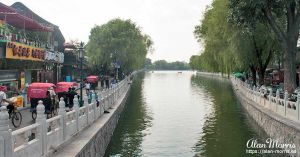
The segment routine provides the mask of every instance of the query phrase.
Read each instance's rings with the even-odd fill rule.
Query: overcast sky
[[[201,47],[196,41],[193,34],[194,26],[198,24],[204,13],[206,6],[210,4],[212,0],[18,0],[20,1],[36,13],[50,22],[59,26],[64,36],[67,41],[71,39],[87,42],[90,33],[90,29],[96,25],[102,25],[114,18],[130,19],[136,23],[141,27],[143,32],[151,36],[151,37],[154,42],[155,51],[147,56],[153,60],[164,59],[168,61],[188,61],[190,56],[199,53],[201,49]],[[18,1],[12,0],[1,0],[1,2],[7,5],[10,5]]]

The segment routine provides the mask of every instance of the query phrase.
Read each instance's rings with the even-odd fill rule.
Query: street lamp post
[[[120,67],[118,66],[120,66],[118,62],[117,56],[117,52],[115,49],[114,53],[111,53],[112,63],[113,61],[113,66],[115,70],[115,75],[117,81],[118,79],[118,71]]]
[[[80,65],[80,106],[84,105],[83,104],[83,88],[82,90],[83,86],[83,66],[84,50],[84,43],[82,42],[81,41],[79,49]]]

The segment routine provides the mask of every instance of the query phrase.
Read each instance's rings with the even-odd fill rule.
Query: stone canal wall
[[[245,110],[265,132],[269,137],[275,140],[282,144],[293,144],[296,146],[295,149],[285,149],[286,151],[295,150],[298,152],[296,153],[290,153],[289,156],[300,156],[300,135],[299,110],[299,106],[300,102],[290,102],[285,99],[280,99],[277,92],[277,97],[270,96],[266,99],[263,93],[256,90],[249,89],[246,84],[237,79],[231,78],[232,85],[235,93],[238,99],[242,106]],[[280,154],[284,156],[285,152]]]
[[[222,77],[221,73],[217,73],[203,72],[196,72],[197,75],[205,76],[212,77]]]
[[[266,92],[258,88],[253,88],[238,79],[230,78],[234,92],[236,96],[241,104],[243,108],[247,113],[268,136],[282,144],[294,144],[296,149],[284,149],[287,151],[296,150],[296,153],[290,153],[289,156],[300,156],[300,95],[297,96],[297,102],[288,101],[287,93],[284,94],[284,99],[280,98],[279,91],[276,91],[276,96],[271,95],[265,96]],[[217,79],[223,79],[220,73],[215,73],[197,72],[197,75]],[[288,156],[285,152],[280,154],[276,154],[279,156]]]
[[[229,79],[225,76],[228,76],[226,74],[222,75],[221,73],[216,73],[202,72],[196,72],[197,75],[204,77],[216,79]]]

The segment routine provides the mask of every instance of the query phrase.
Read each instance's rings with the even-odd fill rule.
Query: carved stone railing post
[[[104,96],[105,98],[108,94],[109,89],[107,87],[104,92]]]
[[[96,119],[98,119],[99,118],[101,114],[100,103],[100,99],[99,92],[98,94],[95,90],[94,94],[95,92],[95,101],[96,99],[95,104],[96,108],[95,106],[96,110]]]
[[[112,91],[112,106],[115,102],[115,86],[114,84]]]
[[[253,101],[255,101],[255,92],[254,92],[256,87],[253,85],[251,89],[252,96],[251,96]]]
[[[76,117],[75,116],[76,124],[76,129],[78,133],[79,129],[79,102],[78,97],[79,96],[75,95],[73,100],[74,106],[73,107],[75,111],[75,115]]]
[[[89,117],[90,119],[89,114],[89,110],[88,97],[86,96],[82,97],[84,98],[84,104],[86,108],[85,107],[85,111],[87,119],[87,124],[89,124]]]
[[[2,106],[0,109],[0,156],[3,157],[13,157],[13,147],[12,136],[11,129],[9,129],[9,115],[6,106]]]
[[[273,89],[271,87],[269,95],[269,104],[271,108],[273,94]]]
[[[38,131],[38,133],[37,138],[41,140],[42,148],[42,154],[48,153],[47,152],[47,126],[45,112],[45,106],[43,105],[43,101],[40,100],[38,103],[37,107],[36,108],[37,115],[36,122],[37,123],[40,125]]]
[[[119,99],[120,95],[120,83],[118,83],[117,88],[117,96]]]
[[[103,91],[100,91],[98,96],[100,111],[100,117],[104,112],[104,95]]]
[[[113,90],[112,87],[109,93],[109,108],[111,108],[113,101]]]
[[[277,109],[279,104],[280,96],[280,92],[278,88],[276,91],[276,108],[275,109],[277,113]]]
[[[60,121],[60,125],[62,129],[63,134],[62,132],[62,135],[61,140],[64,141],[66,137],[66,115],[65,104],[64,99],[65,98],[61,97],[59,102],[59,106],[58,115],[59,115],[61,116]]]
[[[93,110],[94,120],[92,121],[95,121],[97,117],[96,114],[97,116],[96,109],[96,97],[95,93],[92,93],[92,99],[91,103],[92,101],[92,106]]]
[[[297,112],[297,117],[299,121],[300,119],[300,107],[299,109],[300,105],[300,93],[297,94],[296,108]]]
[[[286,116],[287,105],[288,103],[288,94],[287,89],[284,94],[284,115]]]

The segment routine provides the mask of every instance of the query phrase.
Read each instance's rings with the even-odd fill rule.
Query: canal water
[[[258,136],[249,123],[248,119],[234,95],[229,81],[225,79],[214,79],[197,76],[192,72],[156,71],[152,72],[139,73],[132,86],[128,100],[107,150],[105,156],[110,157],[120,156],[125,157],[135,157],[139,156],[152,157],[222,157],[238,157],[253,156],[253,154],[246,154],[245,151],[247,141],[252,138]]]

